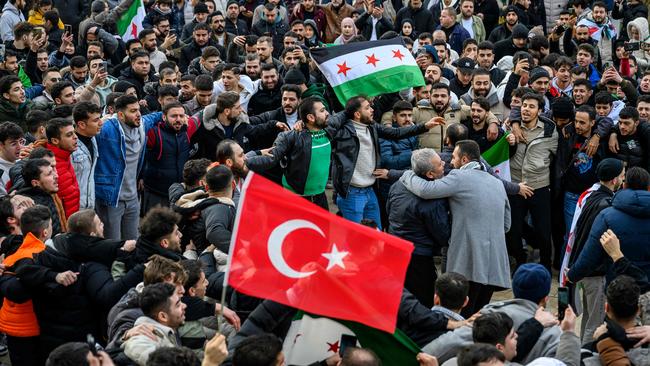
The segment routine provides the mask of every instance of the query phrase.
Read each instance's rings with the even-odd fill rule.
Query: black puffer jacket
[[[113,282],[107,268],[100,263],[89,264],[73,259],[54,249],[47,247],[44,251],[36,255],[33,260],[21,260],[17,266],[16,271],[19,280],[32,290],[34,308],[41,330],[41,340],[45,346],[46,353],[66,342],[77,341],[85,341],[87,334],[93,334],[96,340],[102,340],[101,324],[105,318],[105,311],[98,311],[97,305],[111,306],[103,301],[117,301],[128,289],[142,280],[144,266],[139,266],[117,282]],[[100,249],[101,243],[95,242],[77,259],[95,259],[101,261],[107,261],[102,256],[114,251],[114,244],[106,243],[106,248]],[[77,280],[70,286],[59,285],[55,280],[57,274],[66,271],[78,272]],[[72,236],[67,244],[59,244],[61,248],[79,247],[72,252],[83,252],[79,248],[83,248],[88,243],[78,236]],[[106,268],[103,275],[98,266]]]
[[[199,113],[198,118],[200,122],[200,126],[197,131],[192,137],[191,144],[198,144],[198,150],[194,158],[206,158],[212,161],[216,161],[216,147],[222,140],[226,139],[225,130],[217,118],[216,108],[216,104],[211,104],[206,107]],[[239,119],[235,124],[232,139],[238,142],[245,152],[256,149],[267,147],[260,144],[268,137],[273,134],[277,134],[278,130],[274,121],[265,124],[255,125],[249,124],[241,114]]]
[[[281,104],[281,88],[283,83],[279,80],[274,89],[267,89],[263,87],[261,82],[256,93],[251,98],[248,105],[248,113],[251,117],[274,109]]]
[[[52,237],[62,232],[62,227],[56,204],[52,195],[47,193],[41,189],[36,187],[27,187],[17,191],[18,194],[29,197],[33,200],[35,204],[43,205],[49,209],[51,214],[52,220]]]
[[[137,93],[139,99],[144,99],[146,95],[144,88],[146,83],[152,82],[156,82],[160,79],[155,75],[155,71],[153,67],[151,67],[148,76],[147,81],[135,73],[132,67],[128,67],[122,71],[120,76],[118,79],[121,81],[126,81],[134,85],[136,89]]]

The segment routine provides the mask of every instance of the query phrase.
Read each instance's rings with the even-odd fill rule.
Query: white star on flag
[[[322,253],[322,256],[329,260],[326,270],[330,271],[329,270],[335,266],[339,266],[345,270],[345,266],[342,260],[350,253],[346,251],[339,251],[335,243],[333,245],[330,253]]]

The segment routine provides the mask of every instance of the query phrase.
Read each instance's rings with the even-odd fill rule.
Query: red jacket
[[[80,206],[80,191],[76,176],[71,161],[71,152],[63,150],[53,145],[48,142],[43,144],[39,140],[34,146],[39,145],[44,147],[53,152],[55,156],[59,190],[57,194],[62,201],[66,218],[70,217],[74,213],[78,211]]]

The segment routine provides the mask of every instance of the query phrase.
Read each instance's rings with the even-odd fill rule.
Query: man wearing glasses
[[[10,179],[9,175],[9,171],[20,157],[20,153],[25,144],[24,134],[22,129],[16,124],[12,122],[2,122],[0,126],[0,196],[6,195],[6,185]]]

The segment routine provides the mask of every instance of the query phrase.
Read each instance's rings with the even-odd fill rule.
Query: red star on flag
[[[370,56],[366,56],[367,60],[367,64],[372,64],[375,68],[377,62],[381,60],[378,59],[374,57],[376,56],[373,54]]]
[[[401,53],[399,49],[398,50],[394,50],[392,51],[393,53],[393,57],[396,58],[400,59],[401,62],[403,60],[401,59],[405,56],[402,54]]]
[[[337,73],[338,74],[342,74],[347,77],[347,71],[352,70],[346,64],[346,62],[341,63],[343,64],[338,64],[336,65],[340,68],[339,69]]]
[[[137,25],[133,22],[132,21],[131,28],[132,26],[131,33],[134,39],[137,39],[138,34],[137,29]]]
[[[337,340],[336,342],[332,343],[326,342],[329,347],[328,352],[332,352],[337,353],[339,352],[339,341]]]

